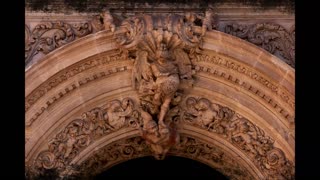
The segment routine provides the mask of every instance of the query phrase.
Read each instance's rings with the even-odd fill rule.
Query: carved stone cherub
[[[126,117],[130,115],[133,111],[133,105],[132,101],[128,99],[125,99],[121,102],[117,100],[112,101],[105,106],[102,108],[104,108],[106,112],[104,115],[105,121],[106,119],[109,124],[109,125],[113,127],[114,129],[118,129],[125,125],[126,121]]]

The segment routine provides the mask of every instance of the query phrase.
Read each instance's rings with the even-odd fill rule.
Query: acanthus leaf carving
[[[250,25],[244,25],[233,23],[235,24],[228,24],[225,26],[223,31],[227,33],[238,37],[246,40],[252,43],[261,47],[271,53],[279,57],[285,61],[288,64],[294,68],[295,66],[295,25],[288,31],[280,25],[271,23],[261,23]]]

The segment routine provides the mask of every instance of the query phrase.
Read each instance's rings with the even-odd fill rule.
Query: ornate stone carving
[[[252,158],[258,168],[265,173],[268,178],[273,179],[294,179],[294,168],[293,163],[286,158],[282,150],[274,147],[274,140],[267,136],[264,131],[244,117],[230,109],[222,106],[218,104],[212,103],[208,100],[204,98],[196,99],[198,98],[190,97],[185,100],[185,108],[182,112],[182,121],[189,123],[214,133],[218,134],[237,147],[250,157]]]
[[[41,52],[45,54],[49,53],[55,49],[75,40],[77,38],[82,37],[92,32],[92,28],[91,24],[87,22],[78,24],[70,24],[60,21],[56,22],[50,22],[37,25],[32,31],[29,39],[26,44],[25,51],[25,64],[27,65],[35,55]]]
[[[283,88],[275,84],[259,73],[254,71],[254,70],[239,64],[229,59],[217,56],[201,55],[197,55],[191,62],[200,61],[211,63],[236,71],[245,75],[255,80],[260,83],[264,86],[272,91],[275,95],[279,97],[279,101],[280,100],[286,103],[293,109],[295,108],[295,102],[293,98],[294,97],[290,97],[288,92]],[[254,93],[256,95],[267,103],[279,113],[292,124],[294,121],[294,115],[289,113],[287,110],[278,103],[271,97],[264,94],[264,92],[249,84],[249,83],[235,77],[226,72],[222,72],[218,69],[204,66],[196,64],[194,68],[196,72],[201,72],[210,74],[220,78],[222,78],[239,86],[244,88],[250,92]]]
[[[132,81],[133,87],[137,90],[139,97],[141,109],[142,126],[141,130],[143,139],[145,138],[153,150],[157,159],[163,159],[169,148],[179,141],[179,136],[176,131],[175,124],[172,120],[166,117],[170,110],[175,108],[179,102],[174,102],[181,100],[181,94],[183,94],[186,88],[191,87],[193,82],[193,72],[190,57],[194,56],[198,52],[202,37],[213,22],[211,22],[212,10],[206,12],[206,17],[202,18],[194,13],[189,12],[182,16],[177,14],[162,16],[163,15],[142,15],[126,19],[122,22],[120,27],[126,29],[126,33],[117,34],[116,38],[120,48],[127,49],[134,59],[134,63],[132,73]]]
[[[105,10],[102,14],[101,16],[102,16],[104,26],[104,30],[114,32],[116,27],[115,26],[114,22],[113,24],[113,19],[112,15],[111,15],[109,10]]]
[[[108,55],[104,55],[96,57],[87,61],[84,61],[76,65],[62,71],[55,75],[51,78],[44,82],[27,96],[25,102],[25,110],[26,112],[40,99],[48,92],[56,87],[61,83],[64,82],[80,73],[95,67],[110,63],[116,61],[120,61],[127,60],[127,54],[124,52],[116,52]],[[78,82],[67,87],[63,90],[58,93],[46,102],[46,106],[40,108],[31,119],[26,121],[26,126],[30,126],[44,111],[47,108],[56,102],[62,97],[66,94],[71,92],[77,88],[91,81],[119,72],[127,70],[127,66],[122,66],[124,67],[120,67],[108,69],[104,72],[100,72],[95,74],[91,77],[87,77],[79,81]]]
[[[114,100],[100,107],[95,108],[89,111],[83,113],[80,119],[76,119],[71,122],[59,133],[48,143],[48,150],[41,152],[36,159],[34,164],[36,168],[40,168],[50,169],[55,168],[59,170],[64,170],[74,157],[81,151],[95,140],[102,136],[110,133],[124,127],[130,127],[137,128],[138,126],[137,121],[138,115],[136,110],[134,110],[134,105],[132,99],[126,98],[121,101],[119,100]]]
[[[97,174],[101,172],[106,168],[111,167],[111,166],[120,162],[135,158],[147,156],[151,156],[152,152],[147,144],[145,140],[140,137],[134,137],[127,139],[121,140],[110,144],[98,150],[95,154],[79,165],[79,174],[84,175],[82,176],[92,177]]]
[[[250,25],[242,25],[233,23],[235,24],[229,24],[225,26],[224,32],[238,37],[246,40],[256,45],[260,46],[266,50],[282,59],[288,64],[294,68],[295,66],[295,30],[294,26],[288,31],[280,25],[271,23],[261,23]]]
[[[214,165],[214,168],[225,175],[231,179],[254,179],[250,173],[235,160],[231,158],[222,150],[217,147],[211,145],[194,138],[185,136],[182,136],[179,144],[173,147],[169,153],[170,154],[187,157],[193,159],[209,162],[212,165]]]
[[[104,147],[98,151],[93,155],[85,161],[80,164],[77,168],[77,174],[83,176],[87,176],[87,178],[93,177],[97,174],[101,173],[103,170],[121,162],[131,159],[147,156],[151,156],[153,152],[152,148],[149,148],[144,139],[140,137],[133,137],[133,138],[121,140],[110,144]],[[219,171],[232,179],[253,179],[251,174],[246,171],[238,162],[230,157],[220,149],[204,142],[198,140],[191,137],[182,136],[180,141],[178,145],[172,147],[168,153],[168,154],[172,155],[176,155],[193,159],[202,161],[206,161],[213,165],[215,169]]]

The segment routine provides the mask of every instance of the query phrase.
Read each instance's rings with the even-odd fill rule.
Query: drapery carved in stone
[[[240,149],[251,158],[255,164],[261,171],[265,173],[268,179],[294,179],[294,164],[286,158],[282,150],[278,148],[274,147],[274,140],[265,134],[265,132],[246,118],[228,108],[215,103],[211,103],[208,99],[190,97],[185,100],[185,105],[183,110],[181,110],[181,121],[197,126],[208,131],[219,135]]]
[[[154,152],[157,159],[163,159],[165,155],[172,146],[179,141],[179,135],[176,130],[175,123],[167,118],[168,111],[178,105],[179,102],[184,94],[186,89],[192,87],[193,79],[193,74],[192,65],[190,59],[195,53],[199,52],[202,38],[207,30],[212,28],[212,24],[211,20],[213,15],[212,11],[208,10],[204,19],[194,13],[188,12],[184,16],[175,14],[167,15],[142,15],[129,18],[123,21],[120,26],[126,29],[126,33],[117,34],[116,37],[119,47],[128,50],[134,60],[134,64],[132,72],[132,82],[133,86],[138,92],[140,103],[140,110],[143,123],[141,130],[143,138],[147,140]]]
[[[251,25],[243,25],[234,23],[232,24],[228,24],[225,26],[223,31],[227,33],[238,37],[248,41],[256,45],[261,47],[271,53],[277,56],[285,62],[294,68],[295,66],[295,26],[292,26],[289,31],[280,25],[272,23],[259,23]]]

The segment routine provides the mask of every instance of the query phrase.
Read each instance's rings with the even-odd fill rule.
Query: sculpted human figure
[[[165,125],[158,125],[152,118],[150,114],[142,110],[141,111],[141,116],[143,119],[143,127],[141,132],[142,136],[151,147],[155,154],[155,158],[160,160],[164,158],[166,154],[172,146],[179,142],[179,134],[175,131],[173,127]]]
[[[107,10],[100,16],[102,16],[104,25],[104,29],[108,31],[114,32],[115,30],[115,26],[113,22],[113,17],[111,15],[109,10]]]
[[[120,128],[125,124],[126,120],[126,116],[128,116],[132,113],[133,109],[133,105],[131,101],[129,100],[124,99],[123,103],[122,101],[122,105],[121,107],[121,102],[117,100],[112,101],[105,106],[106,112],[104,115],[104,117],[113,128],[116,129]]]
[[[156,57],[157,55],[157,60],[153,63],[151,64],[151,68],[154,75],[156,79],[155,82],[155,87],[156,91],[154,96],[153,103],[159,106],[161,105],[160,112],[158,118],[158,122],[159,124],[164,126],[164,118],[169,108],[170,103],[175,93],[178,89],[179,84],[180,82],[178,72],[178,68],[176,64],[171,60],[169,58],[169,53],[165,44],[161,42],[160,48],[157,52]]]

